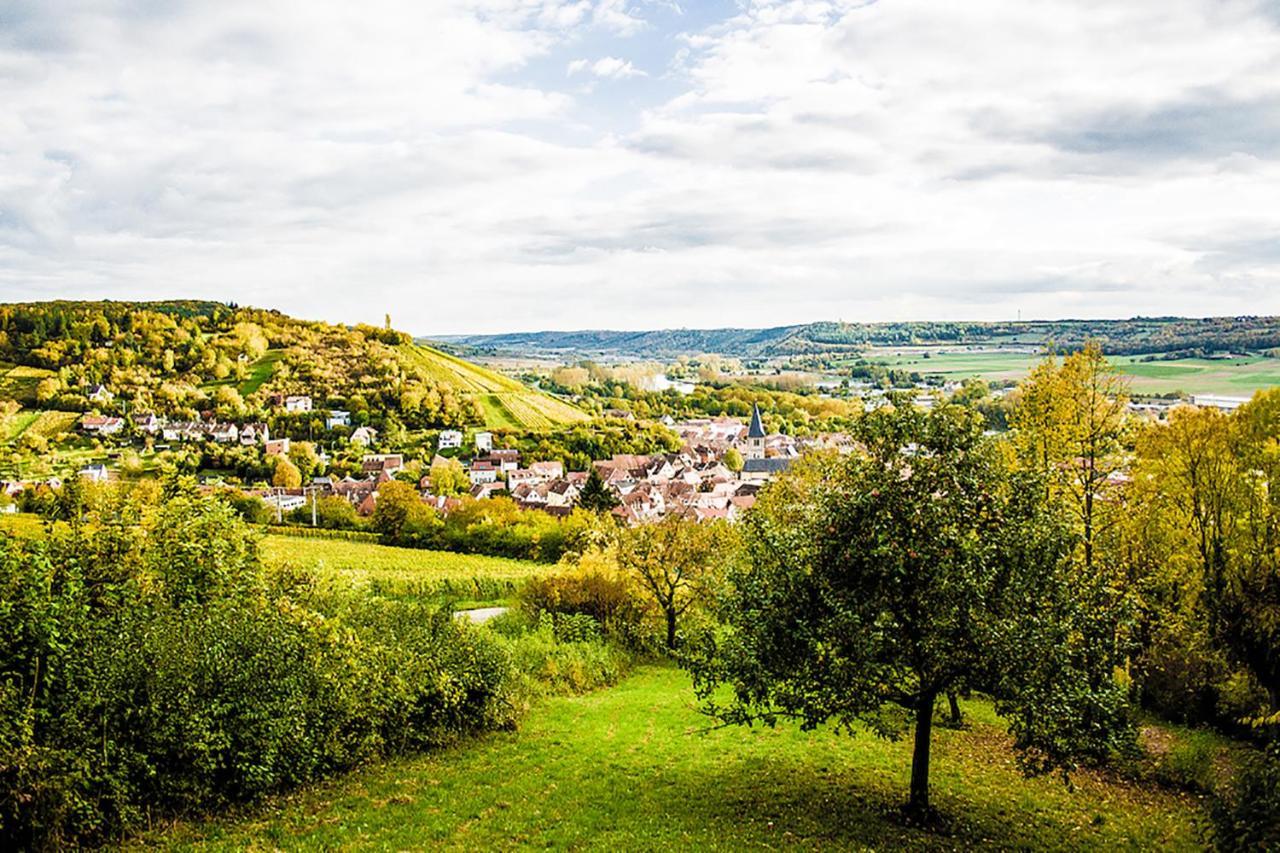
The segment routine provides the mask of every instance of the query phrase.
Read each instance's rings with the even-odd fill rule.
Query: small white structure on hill
[[[478,452],[487,452],[492,450],[493,442],[493,436],[492,432],[482,431],[474,434],[475,447]]]
[[[438,437],[438,449],[460,448],[463,440],[463,435],[461,431],[457,430],[442,430]]]

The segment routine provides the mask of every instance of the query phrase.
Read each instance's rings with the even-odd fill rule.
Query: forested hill
[[[0,366],[21,365],[23,382],[0,388],[0,396],[13,396],[26,406],[73,411],[133,411],[192,418],[209,413],[230,419],[262,414],[279,396],[304,395],[312,397],[316,406],[349,410],[357,423],[393,421],[410,429],[469,425],[546,428],[587,418],[572,406],[491,371],[414,343],[409,335],[392,329],[364,325],[346,326],[295,319],[278,312],[211,302],[79,302],[0,303]]]
[[[863,323],[824,322],[759,329],[678,329],[639,331],[586,330],[582,331],[439,336],[434,340],[489,351],[549,352],[656,357],[700,353],[714,353],[737,357],[759,357],[835,351],[876,345],[947,344],[980,344],[998,346],[1051,346],[1062,349],[1078,348],[1088,340],[1098,341],[1109,354],[1250,351],[1280,347],[1280,318],[1248,316],[1192,319],[1169,317],[1143,317],[1119,320],[1071,320],[1047,321]]]

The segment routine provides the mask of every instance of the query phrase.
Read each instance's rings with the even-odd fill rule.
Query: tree
[[[588,476],[578,497],[578,505],[590,511],[598,513],[606,513],[619,505],[619,501],[609,489],[599,472],[598,468],[591,466]]]
[[[301,471],[285,456],[280,455],[275,457],[275,461],[272,476],[272,485],[281,488],[299,488],[302,483]]]
[[[1050,357],[1038,366],[1019,390],[1019,402],[1012,415],[1016,448],[1023,463],[1039,471],[1058,497],[1070,506],[1079,520],[1084,567],[1093,568],[1096,539],[1117,517],[1105,510],[1117,504],[1100,499],[1108,490],[1112,476],[1123,467],[1122,448],[1128,389],[1127,382],[1106,359],[1098,345],[1092,343],[1065,358],[1060,366]]]
[[[382,485],[378,491],[375,509],[370,519],[370,527],[390,543],[410,542],[424,535],[441,524],[433,510],[425,504],[413,486],[397,481],[391,481]]]
[[[436,457],[432,462],[429,474],[430,484],[432,493],[438,496],[448,497],[463,494],[469,491],[471,484],[468,474],[459,461],[442,457]]]
[[[726,451],[722,460],[725,466],[731,471],[735,473],[741,472],[744,467],[744,460],[740,452],[735,448],[730,447]]]
[[[617,535],[616,557],[619,568],[632,577],[663,613],[666,626],[666,647],[673,651],[677,644],[677,621],[695,602],[705,597],[713,572],[731,551],[728,544],[732,531],[720,523],[702,524],[669,515],[661,521],[620,529]]]
[[[845,458],[817,455],[768,487],[745,522],[745,559],[731,567],[719,610],[726,629],[688,656],[704,709],[728,723],[775,722],[780,716],[795,717],[808,729],[832,720],[846,732],[860,719],[884,736],[897,736],[898,728],[885,706],[897,704],[915,717],[909,808],[927,812],[931,729],[936,698],[952,689],[971,687],[989,691],[1007,716],[1028,772],[1070,767],[1079,756],[1101,756],[1132,733],[1125,717],[1125,690],[1113,679],[1119,609],[1106,583],[1081,587],[1067,559],[1074,542],[1069,530],[1053,513],[1032,472],[1012,472],[995,440],[984,437],[981,417],[952,405],[924,413],[911,406],[871,413],[860,421],[856,433],[866,451]],[[733,689],[728,705],[718,698],[725,683]]]

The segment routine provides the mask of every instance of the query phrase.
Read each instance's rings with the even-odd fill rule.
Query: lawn
[[[264,537],[262,547],[264,562],[271,564],[287,563],[314,571],[322,576],[381,595],[454,600],[460,606],[478,606],[505,602],[513,596],[520,582],[536,574],[545,574],[554,568],[545,564],[505,558],[379,545],[374,543],[271,534]]]
[[[1145,361],[1139,356],[1112,356],[1108,359],[1124,374],[1130,378],[1132,391],[1138,394],[1161,394],[1180,391],[1190,394],[1217,394],[1233,396],[1250,396],[1254,391],[1280,385],[1280,359],[1246,356],[1227,359],[1185,359]],[[868,360],[890,367],[916,371],[924,375],[935,374],[958,380],[975,375],[993,381],[1016,381],[1024,378],[1041,359],[1039,355],[1029,353],[984,351],[955,351],[931,352],[927,359],[921,351],[889,352],[872,350],[868,354]]]
[[[905,826],[898,816],[909,774],[910,740],[887,742],[862,733],[852,738],[821,730],[805,734],[795,727],[707,730],[707,721],[696,712],[686,674],[669,667],[645,667],[619,686],[582,697],[550,699],[537,704],[518,732],[490,734],[455,748],[376,766],[276,801],[246,813],[201,824],[182,824],[137,842],[149,846],[224,850],[487,849],[522,847],[615,850],[686,849],[731,850],[788,847],[858,849],[1195,849],[1196,799],[1166,789],[1134,785],[1098,773],[1076,773],[1073,791],[1054,776],[1025,781],[1015,769],[1007,738],[984,702],[963,703],[973,727],[963,731],[940,730],[935,737],[932,783],[943,823],[929,830]]]

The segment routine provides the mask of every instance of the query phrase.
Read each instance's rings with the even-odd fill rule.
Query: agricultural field
[[[793,722],[771,727],[713,729],[697,711],[687,675],[669,666],[647,666],[618,686],[581,697],[548,699],[536,705],[518,732],[494,733],[447,750],[391,762],[279,799],[263,808],[202,824],[183,824],[142,839],[142,846],[183,850],[502,849],[517,847],[612,850],[825,848],[832,849],[1040,849],[1051,850],[1196,849],[1197,797],[1153,784],[1128,782],[1112,774],[1077,772],[1069,789],[1057,775],[1025,780],[1015,766],[1007,735],[985,700],[962,702],[970,728],[939,731],[934,738],[933,791],[943,822],[929,829],[905,825],[898,815],[908,784],[911,740],[884,741],[863,730],[851,737],[823,729],[805,733]]]
[[[453,600],[458,606],[504,603],[514,595],[520,582],[536,574],[544,574],[555,569],[549,565],[506,558],[387,546],[368,542],[268,534],[262,541],[263,560],[269,564],[287,564],[314,571],[323,577],[380,595]]]
[[[26,404],[33,404],[36,399],[36,387],[41,380],[54,374],[50,371],[39,368],[0,362],[0,399],[11,399]]]
[[[18,439],[29,432],[50,439],[73,430],[79,418],[79,414],[72,412],[32,410],[21,410],[4,424],[0,424],[0,441]]]
[[[1232,396],[1250,396],[1254,391],[1280,385],[1280,360],[1255,356],[1243,356],[1226,359],[1187,359],[1143,361],[1141,356],[1111,356],[1110,361],[1130,379],[1133,393],[1151,395],[1179,392],[1190,394],[1218,394]],[[923,374],[936,374],[955,380],[976,376],[992,381],[1017,381],[1025,377],[1041,359],[1041,355],[1025,352],[979,351],[947,351],[930,351],[927,358],[923,351],[868,351],[867,359],[888,367],[917,371]]]
[[[426,377],[450,385],[464,395],[476,400],[480,407],[487,427],[535,430],[545,430],[587,419],[587,415],[574,407],[552,396],[532,389],[514,379],[432,348],[419,345],[408,345],[397,348],[407,366]]]

